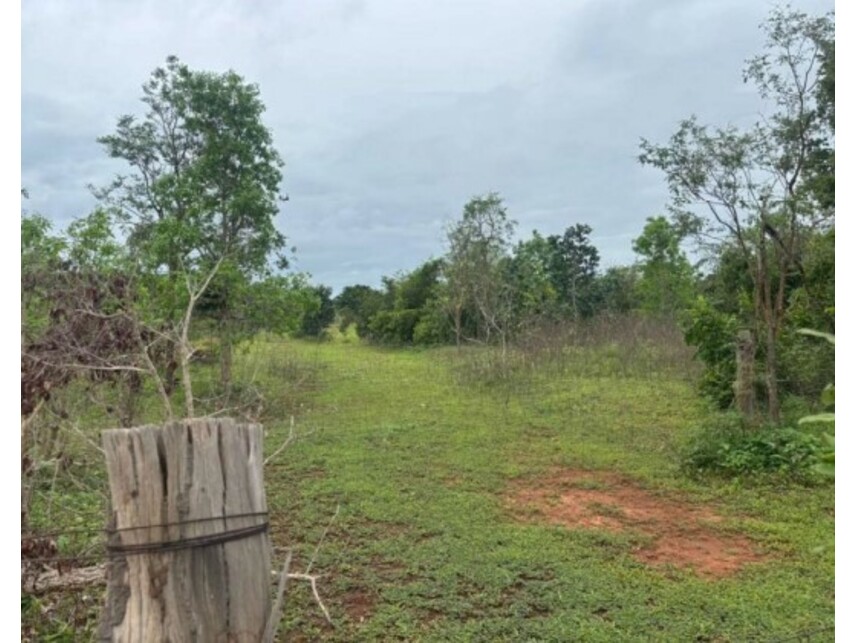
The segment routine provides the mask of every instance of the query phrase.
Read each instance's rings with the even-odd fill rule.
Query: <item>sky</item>
[[[380,285],[381,276],[413,269],[427,259],[444,255],[445,227],[457,219],[471,196],[498,191],[524,239],[536,228],[541,234],[560,234],[574,223],[588,223],[603,268],[633,262],[632,240],[641,233],[647,217],[663,213],[669,197],[662,174],[637,162],[640,138],[664,143],[682,119],[694,114],[705,124],[749,126],[768,109],[741,76],[745,60],[761,52],[765,36],[758,27],[775,4],[742,0],[494,0],[490,2],[363,0],[136,0],[25,0],[21,6],[21,184],[30,193],[21,210],[44,214],[59,230],[97,206],[87,186],[103,186],[126,167],[107,156],[95,139],[113,131],[120,114],[144,114],[141,85],[172,54],[193,69],[220,72],[231,69],[258,86],[267,109],[263,118],[285,163],[282,191],[289,196],[276,222],[297,252],[292,266],[337,291],[348,284]],[[833,9],[832,1],[802,0],[791,5],[815,16]]]

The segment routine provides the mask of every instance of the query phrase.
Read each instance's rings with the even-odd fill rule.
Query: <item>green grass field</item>
[[[280,632],[290,641],[720,641],[833,640],[834,604],[834,486],[805,487],[787,484],[691,480],[678,471],[678,450],[691,429],[709,413],[687,378],[646,369],[619,370],[604,352],[577,353],[561,368],[519,364],[502,371],[498,354],[480,350],[390,350],[346,342],[259,341],[239,357],[235,378],[265,393],[266,452],[273,453],[288,435],[292,416],[298,439],[265,468],[276,561],[281,565],[287,549],[293,549],[292,571],[303,572],[309,563],[334,626],[327,624],[306,583],[292,582]],[[731,573],[716,575],[669,560],[648,561],[644,558],[660,540],[694,535],[693,511],[709,517],[704,533],[728,543],[749,542],[756,558]],[[583,509],[601,516],[604,525],[564,524],[548,518],[551,503],[561,509],[570,492],[602,499]],[[620,521],[623,528],[608,528],[634,511],[635,506],[615,506],[603,499],[620,482],[630,502],[662,507],[672,521],[667,534],[656,520]],[[79,497],[80,515],[98,515],[96,497],[68,488],[69,497]],[[520,503],[520,489],[540,489],[547,506]],[[577,477],[559,488],[556,481],[571,472]]]
[[[473,379],[473,354],[459,360],[454,350],[394,351],[356,345],[291,343],[257,349],[247,360],[276,363],[306,364],[316,373],[315,392],[306,393],[295,422],[303,436],[266,471],[275,546],[295,549],[294,569],[306,564],[338,506],[339,510],[312,566],[336,627],[326,625],[306,586],[294,586],[283,627],[289,640],[564,641],[739,641],[776,640],[832,626],[834,589],[834,488],[779,487],[691,481],[678,474],[676,451],[690,427],[707,413],[690,383],[665,376],[606,376],[591,364],[566,370],[560,378],[535,369],[487,386]],[[509,506],[510,489],[525,483],[532,486],[564,469],[616,472],[650,495],[710,509],[723,518],[712,528],[728,536],[744,535],[763,558],[728,576],[714,578],[673,566],[647,566],[633,555],[652,533],[565,527],[523,515]],[[269,423],[269,449],[274,449],[287,430],[286,422]],[[832,631],[821,631],[814,640],[832,640]]]

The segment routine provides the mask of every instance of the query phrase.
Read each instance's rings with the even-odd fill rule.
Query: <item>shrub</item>
[[[699,296],[687,313],[682,323],[686,342],[697,349],[696,357],[704,364],[704,371],[700,383],[700,389],[703,394],[716,403],[720,409],[726,409],[732,404],[734,397],[733,385],[736,369],[735,346],[735,338],[738,328],[737,320],[734,315],[718,311],[708,299]]]
[[[698,429],[686,446],[682,462],[683,469],[690,474],[696,475],[705,473],[730,477],[766,475],[774,474],[801,482],[808,482],[816,478],[813,469],[824,452],[823,439],[816,434],[791,428],[764,427],[760,429],[747,429],[739,414],[720,414],[714,421]]]

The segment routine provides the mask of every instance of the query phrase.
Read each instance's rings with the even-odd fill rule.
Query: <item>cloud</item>
[[[64,222],[94,206],[85,184],[104,184],[122,167],[106,158],[94,139],[111,131],[120,113],[141,113],[140,87],[154,68],[173,52],[193,68],[220,71],[231,68],[259,85],[267,110],[264,117],[286,162],[283,191],[291,195],[277,223],[298,248],[298,267],[337,289],[356,281],[377,285],[382,277],[443,253],[444,223],[455,219],[470,196],[494,190],[502,193],[523,237],[534,228],[552,235],[579,221],[591,224],[605,264],[632,261],[630,239],[642,230],[646,217],[661,212],[668,196],[661,176],[636,162],[640,137],[664,141],[682,118],[696,112],[703,122],[749,124],[761,109],[755,92],[740,81],[743,61],[761,50],[758,26],[769,7],[735,0],[565,0],[405,3],[391,1],[193,0],[189,2],[94,0],[75,3],[42,0],[22,5],[22,175],[32,197],[26,206]],[[832,8],[832,3],[806,0],[797,4],[813,14]]]

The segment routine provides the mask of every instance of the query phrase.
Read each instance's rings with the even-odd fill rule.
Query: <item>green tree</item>
[[[588,238],[593,229],[588,225],[579,223],[566,229],[562,236],[552,235],[547,240],[553,251],[553,259],[551,267],[552,280],[558,293],[560,301],[567,306],[573,316],[578,317],[591,315],[595,310],[594,287],[599,261],[599,253]]]
[[[355,324],[357,332],[360,337],[366,337],[369,330],[369,323],[372,317],[384,307],[384,293],[365,285],[352,285],[345,287],[342,291],[334,300],[336,311],[339,318],[340,330],[344,332],[351,324]]]
[[[265,274],[272,256],[283,248],[286,241],[273,222],[277,214],[282,161],[274,148],[270,131],[262,122],[263,105],[258,88],[231,71],[221,74],[193,71],[171,56],[164,67],[157,68],[143,87],[143,100],[149,111],[140,119],[130,115],[120,117],[115,133],[98,139],[111,157],[126,161],[131,173],[117,177],[111,185],[95,193],[127,229],[129,243],[144,273],[155,276],[165,273],[169,277],[159,305],[163,310],[166,323],[174,327],[188,417],[194,414],[189,365],[191,355],[190,330],[195,305],[221,269],[246,277]],[[241,280],[226,280],[222,282],[221,343],[231,346],[234,303],[239,295],[228,288]]]
[[[381,308],[374,313],[369,322],[369,336],[378,341],[400,344],[421,343],[438,343],[446,336],[446,323],[440,311],[439,296],[444,262],[440,259],[430,259],[412,271],[395,277],[385,277],[383,281],[387,290]]]
[[[690,306],[694,293],[694,280],[693,269],[680,247],[680,235],[664,216],[649,217],[641,235],[633,241],[633,251],[643,258],[640,280],[637,285],[640,296],[640,308],[646,312],[664,315],[671,315]]]
[[[769,415],[775,422],[780,420],[780,399],[777,342],[783,328],[790,275],[802,272],[801,250],[811,226],[826,223],[827,212],[819,212],[807,187],[809,159],[827,138],[823,115],[817,101],[820,70],[826,53],[832,47],[834,27],[831,15],[813,18],[799,12],[775,10],[764,26],[767,36],[766,53],[748,61],[744,79],[754,82],[762,98],[773,102],[777,111],[763,123],[744,133],[733,127],[711,130],[692,118],[684,121],[666,146],[642,140],[640,161],[664,171],[672,196],[672,208],[681,223],[690,223],[700,232],[737,246],[753,283],[753,318],[765,359],[765,380]],[[712,216],[709,220],[693,209],[701,205]]]
[[[508,266],[508,279],[511,283],[514,293],[516,318],[523,320],[535,316],[548,316],[559,313],[559,294],[551,271],[558,262],[554,245],[547,239],[534,230],[530,239],[518,243]]]
[[[597,294],[596,298],[599,309],[611,313],[625,314],[640,308],[640,292],[638,286],[640,280],[639,269],[635,266],[612,266],[601,275],[597,276],[594,288]]]
[[[488,342],[498,339],[504,344],[508,338],[512,307],[512,291],[504,275],[504,261],[508,255],[516,223],[509,218],[500,196],[496,192],[474,197],[465,206],[460,220],[449,227],[447,233],[448,248],[445,267],[446,291],[444,304],[452,319],[456,341],[459,346],[463,339]],[[473,321],[473,330],[468,334],[464,324],[468,318]]]
[[[38,214],[26,215],[21,218],[21,282],[22,344],[33,341],[42,334],[50,323],[49,316],[50,302],[49,285],[52,281],[51,277],[63,268],[63,256],[67,246],[66,240],[52,233],[50,220]]]
[[[135,265],[126,248],[117,241],[105,211],[97,211],[73,222],[61,238],[48,236],[46,227],[40,219],[22,221],[22,259],[27,267],[23,270],[22,289],[31,305],[24,305],[22,353],[22,408],[33,408],[38,402],[50,399],[52,389],[58,389],[81,376],[94,382],[109,383],[119,390],[118,403],[105,404],[107,412],[116,414],[122,426],[129,426],[134,416],[143,376],[152,377],[164,403],[167,415],[171,416],[171,407],[163,385],[163,333],[145,316],[147,293],[136,277]]]
[[[321,338],[326,330],[335,320],[335,306],[332,297],[332,288],[322,285],[318,285],[311,289],[318,305],[307,311],[304,315],[300,325],[300,334],[306,337]]]

